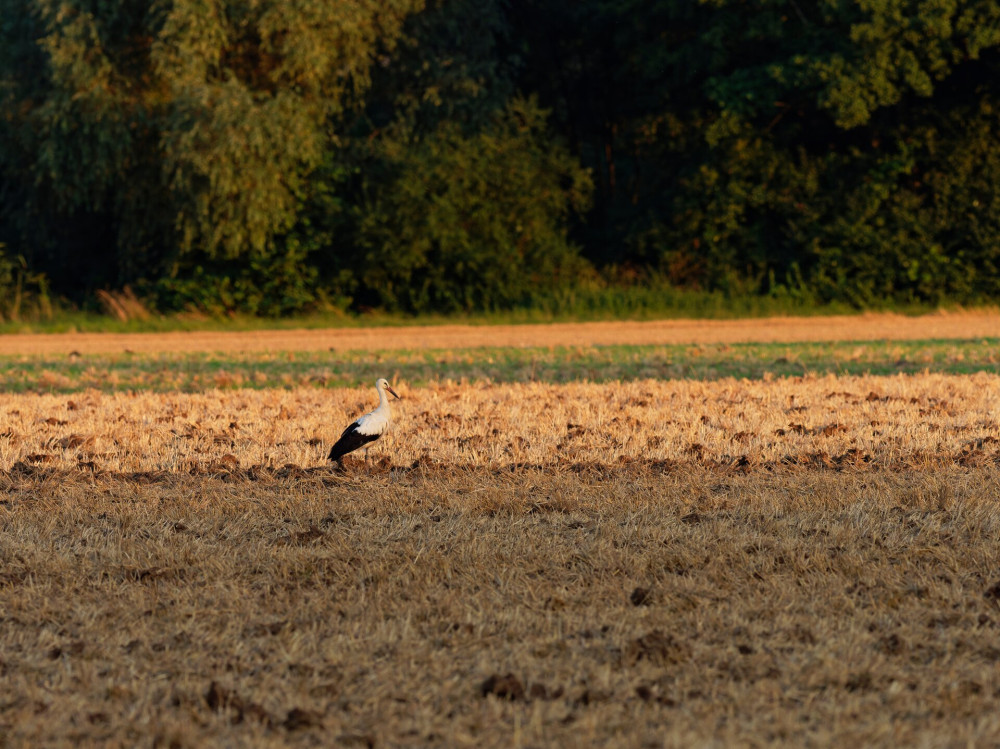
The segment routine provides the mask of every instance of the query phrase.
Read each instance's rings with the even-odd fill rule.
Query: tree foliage
[[[994,203],[996,109],[1000,3],[956,0],[872,0],[804,5],[794,0],[713,0],[699,3],[670,0],[566,4],[554,18],[542,3],[526,3],[521,22],[538,57],[529,67],[545,102],[562,118],[554,126],[577,134],[579,155],[595,170],[599,193],[585,246],[607,260],[658,265],[676,284],[734,292],[800,292],[814,299],[847,301],[861,306],[891,300],[933,301],[996,298],[993,217],[985,206]]]
[[[75,254],[116,260],[117,275],[101,274],[100,282],[123,282],[153,271],[170,276],[180,255],[192,252],[218,257],[257,259],[273,250],[275,236],[291,229],[305,183],[328,147],[330,120],[369,85],[372,59],[392,46],[407,15],[419,7],[419,0],[281,0],[175,0],[168,2],[81,0],[4,0],[0,5],[0,69],[4,112],[0,169],[21,200],[2,217],[18,229],[29,253],[39,246],[42,264],[75,263]],[[106,247],[82,246],[68,238],[95,216],[114,228],[92,238]],[[58,218],[54,231],[39,219]]]
[[[568,242],[565,228],[572,211],[583,213],[590,196],[590,178],[565,149],[553,142],[545,123],[546,114],[531,100],[515,99],[483,129],[472,135],[464,134],[458,125],[446,120],[433,133],[415,142],[406,139],[382,141],[382,156],[395,175],[373,189],[359,211],[356,241],[360,252],[359,281],[377,292],[380,305],[408,310],[462,311],[508,307],[535,291],[561,287],[578,279],[582,264],[574,247]]]
[[[899,302],[995,301],[1000,293],[1000,0],[577,0],[348,0],[160,0],[0,0],[0,240],[61,293],[79,298],[94,288],[140,281],[161,306],[283,314],[322,304],[448,311],[509,306],[604,275],[662,276],[675,286],[733,294],[782,294],[861,306]]]

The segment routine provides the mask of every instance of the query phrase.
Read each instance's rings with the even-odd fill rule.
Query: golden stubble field
[[[670,466],[689,463],[744,469],[788,464],[851,465],[895,468],[958,462],[961,466],[993,461],[1000,450],[1000,378],[983,372],[972,376],[812,377],[757,381],[643,381],[609,384],[443,384],[413,390],[398,384],[404,400],[394,401],[394,430],[370,450],[371,463],[385,459],[383,468],[438,467],[445,470],[492,470],[512,466],[553,468],[591,465],[611,468],[632,463]],[[159,472],[231,472],[240,469],[301,469],[325,465],[325,453],[346,424],[375,405],[372,388],[329,391],[302,388],[285,390],[232,390],[187,394],[85,392],[69,395],[0,395],[0,467],[50,467],[121,474]]]
[[[598,746],[863,745],[992,746],[1000,739],[1000,505],[1000,377],[984,374],[619,384],[400,386],[393,435],[340,472],[324,464],[325,451],[350,419],[373,405],[373,391],[308,389],[156,394],[0,395],[0,743],[7,745],[284,746]]]

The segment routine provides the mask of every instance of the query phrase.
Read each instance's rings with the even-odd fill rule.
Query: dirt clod
[[[289,711],[284,721],[280,725],[288,731],[295,731],[311,727],[322,725],[322,717],[316,712],[296,707]]]
[[[664,633],[660,630],[653,630],[645,635],[628,642],[623,651],[623,661],[626,666],[633,666],[641,660],[647,660],[655,665],[664,666],[678,664],[690,658],[690,647],[685,643],[677,640],[672,634]]]
[[[636,587],[630,594],[629,599],[633,606],[649,606],[652,602],[651,592],[649,589],[642,587]]]
[[[880,639],[878,643],[879,650],[888,655],[897,655],[903,652],[906,646],[905,641],[895,632]]]
[[[513,701],[518,700],[523,700],[525,696],[524,687],[518,678],[511,673],[504,675],[493,674],[483,681],[480,687],[480,692],[483,697],[493,695],[499,698]]]
[[[551,689],[539,682],[531,683],[528,693],[529,698],[533,700],[550,700],[557,699],[563,695],[564,691],[561,686]]]

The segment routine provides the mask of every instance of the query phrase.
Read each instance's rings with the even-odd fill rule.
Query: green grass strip
[[[34,315],[22,320],[0,320],[0,334],[88,332],[128,333],[190,331],[236,331],[282,329],[311,329],[397,326],[529,324],[565,322],[680,319],[738,319],[780,316],[851,316],[860,313],[857,308],[841,304],[816,305],[784,298],[749,296],[731,299],[719,293],[636,287],[567,292],[557,299],[541,300],[534,306],[504,311],[445,314],[428,313],[413,315],[377,311],[366,313],[331,311],[280,318],[260,317],[238,314],[219,317],[196,313],[150,314],[141,318],[123,321],[102,313],[60,309],[46,316]],[[957,305],[888,304],[868,310],[910,315],[921,315],[949,309],[976,309]]]
[[[757,379],[769,376],[884,374],[931,372],[958,374],[1000,371],[1000,338],[969,341],[855,342],[776,344],[490,348],[377,352],[294,352],[235,354],[125,354],[41,357],[28,355],[0,357],[0,390],[7,392],[41,392],[66,393],[92,389],[107,392],[117,390],[196,392],[214,388],[339,387],[367,384],[382,376],[417,387],[434,381],[549,382],[636,380],[645,378],[713,380],[727,377]]]

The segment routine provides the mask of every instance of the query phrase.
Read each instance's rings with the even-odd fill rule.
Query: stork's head
[[[376,382],[376,388],[379,390],[386,390],[393,395],[397,400],[401,397],[394,391],[385,378],[379,378]]]

